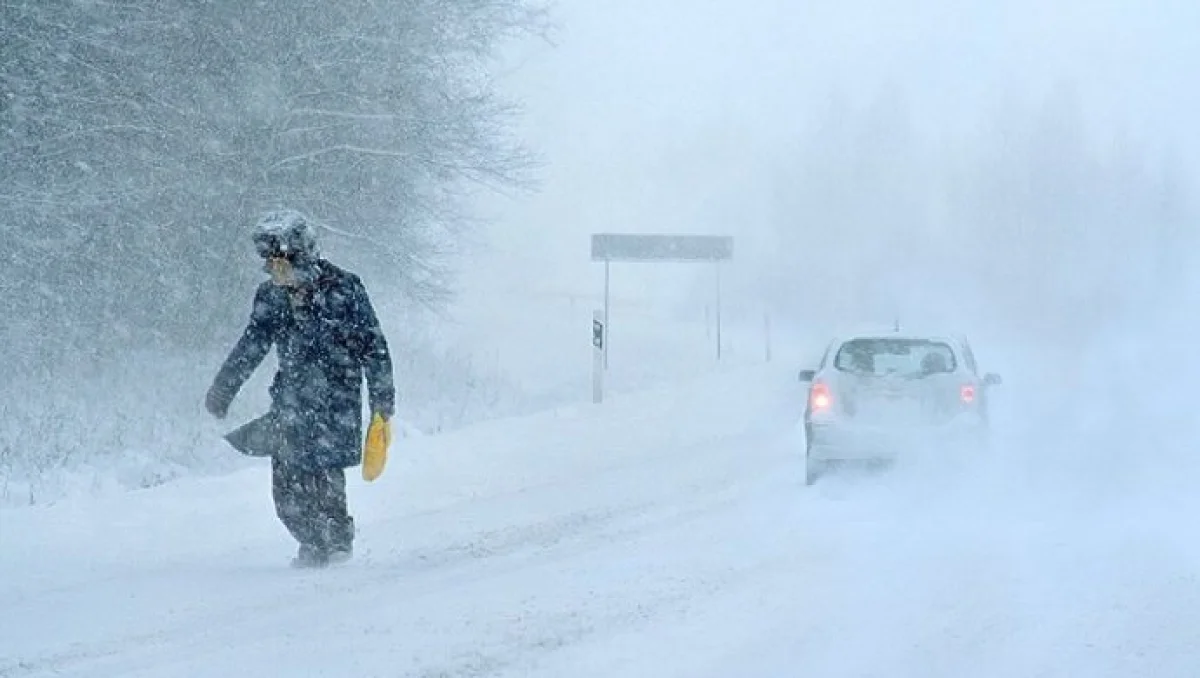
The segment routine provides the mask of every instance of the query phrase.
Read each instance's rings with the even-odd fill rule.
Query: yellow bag
[[[391,423],[375,412],[367,432],[363,455],[362,468],[362,478],[369,482],[377,479],[382,475],[387,459],[388,450],[391,440]]]

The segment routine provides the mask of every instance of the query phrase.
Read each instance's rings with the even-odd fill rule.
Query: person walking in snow
[[[385,438],[390,442],[390,421],[394,413],[393,367],[388,345],[364,285],[359,277],[320,257],[312,227],[300,212],[288,210],[267,213],[254,229],[253,242],[271,279],[260,284],[255,294],[248,325],[219,370],[207,394],[205,409],[222,420],[235,396],[274,345],[280,365],[270,386],[271,412],[253,424],[268,424],[273,443],[250,449],[232,433],[226,438],[245,454],[271,455],[273,500],[278,518],[300,545],[292,565],[312,568],[351,558],[356,527],[347,507],[345,470],[362,462],[362,382],[365,375],[373,427],[386,427]]]

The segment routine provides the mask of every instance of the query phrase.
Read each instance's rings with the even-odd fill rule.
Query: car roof
[[[835,335],[830,343],[830,346],[839,346],[850,341],[858,339],[897,339],[919,341],[936,341],[948,344],[957,349],[962,349],[970,344],[964,335],[940,332],[916,332],[907,330],[895,331],[881,330],[883,331],[864,331]]]

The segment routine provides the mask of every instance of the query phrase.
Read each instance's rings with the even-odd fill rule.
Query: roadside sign
[[[592,234],[591,245],[591,257],[593,261],[621,261],[625,262],[670,261],[684,262],[730,260],[733,255],[733,238],[729,236],[647,234],[601,234]]]
[[[601,403],[603,399],[603,376],[605,368],[604,361],[605,352],[604,347],[604,332],[605,318],[604,311],[597,309],[593,314],[592,334],[593,356],[593,403]]]
[[[705,262],[714,264],[716,271],[715,299],[716,313],[716,358],[720,362],[722,349],[721,326],[721,296],[720,263],[733,259],[733,236],[651,234],[594,233],[591,237],[591,260],[604,263],[604,301],[603,314],[604,322],[600,327],[600,339],[593,338],[593,343],[600,352],[603,368],[608,369],[609,334],[610,330],[606,325],[610,317],[610,270],[612,262],[677,262],[690,263]]]

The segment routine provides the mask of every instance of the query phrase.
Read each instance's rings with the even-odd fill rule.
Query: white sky
[[[548,160],[540,193],[487,204],[496,223],[489,233],[495,252],[470,261],[465,280],[468,296],[502,287],[598,291],[600,268],[587,262],[588,234],[594,231],[731,233],[737,235],[742,267],[765,242],[761,227],[770,208],[764,193],[768,168],[760,159],[838,91],[859,102],[889,90],[906,101],[914,128],[940,135],[970,135],[1003,101],[1038,102],[1057,84],[1070,83],[1083,104],[1089,125],[1105,134],[1123,128],[1148,152],[1171,146],[1189,164],[1200,146],[1196,130],[1200,101],[1193,77],[1200,60],[1200,4],[1189,2],[1116,2],[1101,0],[906,3],[870,1],[800,2],[785,0],[562,0],[556,10],[562,28],[557,47],[524,46],[513,57],[514,70],[504,77],[505,88],[526,101],[523,134]],[[643,267],[623,271],[613,283],[634,294],[642,281],[681,288],[696,271]]]

